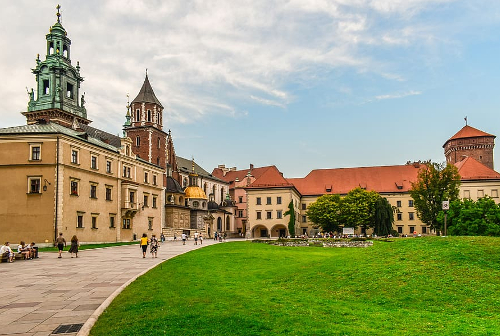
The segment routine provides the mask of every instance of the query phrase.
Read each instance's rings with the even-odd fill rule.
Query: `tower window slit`
[[[63,45],[63,56],[67,58],[68,56],[68,49],[67,45]]]
[[[50,41],[49,46],[48,54],[51,55],[54,53],[54,45],[52,41],[51,43]]]
[[[43,79],[43,93],[44,95],[48,95],[49,93],[49,80],[45,79],[44,81]]]
[[[69,83],[67,83],[66,97],[69,98],[73,98],[73,85]]]

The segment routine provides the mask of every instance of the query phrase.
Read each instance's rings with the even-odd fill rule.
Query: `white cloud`
[[[394,99],[401,98],[409,96],[418,95],[422,94],[422,92],[420,91],[412,91],[414,90],[411,91],[393,94],[379,95],[374,98],[377,100]]]

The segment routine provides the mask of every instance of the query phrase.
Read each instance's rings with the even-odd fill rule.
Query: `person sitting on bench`
[[[5,244],[4,245],[0,247],[0,256],[2,256],[6,255],[8,262],[13,262],[14,253],[13,252],[9,245],[9,242],[5,242]]]

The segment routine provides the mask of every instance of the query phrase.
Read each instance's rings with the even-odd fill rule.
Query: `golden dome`
[[[196,186],[189,186],[184,190],[186,199],[187,198],[194,199],[208,199],[205,193],[200,187]]]

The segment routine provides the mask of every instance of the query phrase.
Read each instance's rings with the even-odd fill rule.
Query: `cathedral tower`
[[[462,161],[465,157],[471,157],[493,170],[494,168],[493,153],[495,136],[484,132],[470,126],[466,125],[443,145],[446,162],[452,164]]]
[[[60,21],[61,14],[59,12],[60,7],[58,4],[57,9],[57,22],[50,28],[49,32],[46,36],[47,43],[45,60],[41,61],[39,55],[37,56],[36,65],[32,72],[36,77],[37,85],[35,91],[33,88],[28,92],[29,100],[27,112],[22,113],[26,116],[28,125],[34,123],[42,119],[46,121],[52,121],[68,127],[72,125],[76,122],[87,125],[89,122],[84,104],[84,95],[80,95],[79,89],[83,78],[80,74],[80,68],[79,63],[74,67],[71,61],[71,40],[67,37],[67,33]]]
[[[130,111],[127,112],[127,122],[124,129],[126,135],[132,139],[133,143],[132,151],[142,159],[166,169],[167,165],[167,134],[162,130],[163,126],[163,106],[155,95],[146,72],[146,75],[144,82],[137,96],[130,104]]]

